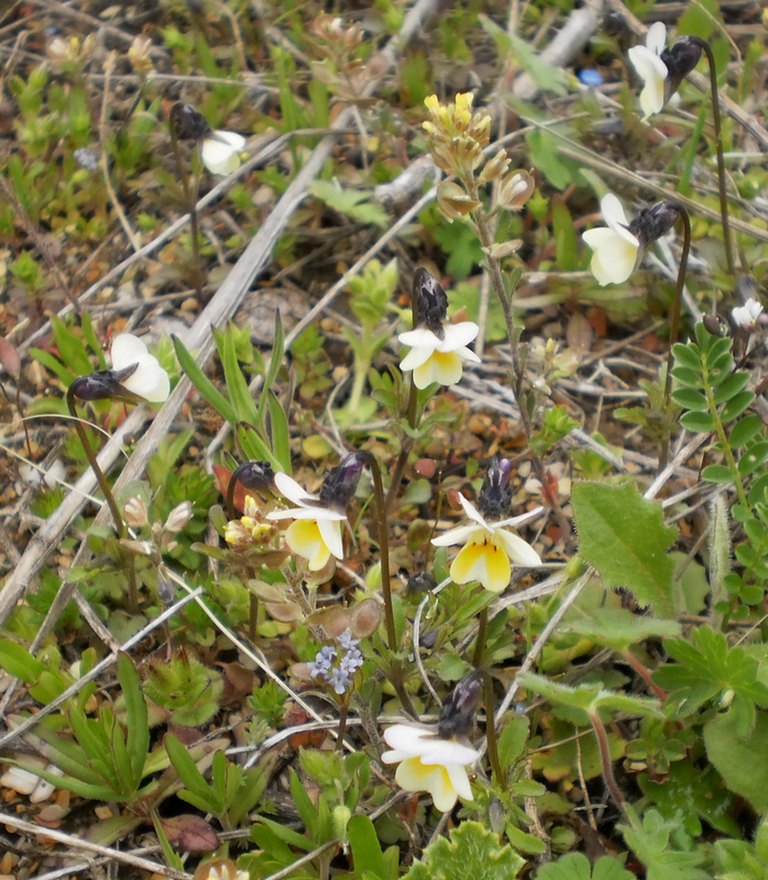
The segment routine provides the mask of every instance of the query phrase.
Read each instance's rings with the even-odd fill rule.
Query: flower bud
[[[123,508],[126,522],[129,526],[139,528],[148,525],[148,512],[144,499],[138,496],[132,496],[125,501]]]
[[[516,170],[505,177],[500,186],[498,197],[499,206],[509,211],[517,211],[521,210],[534,193],[535,183],[533,176],[525,170]]]
[[[439,337],[444,338],[443,324],[447,318],[448,299],[445,291],[435,278],[424,268],[418,268],[414,274],[412,298],[414,318],[414,326],[419,327],[427,327]]]
[[[172,106],[169,117],[169,122],[176,136],[182,140],[200,140],[212,130],[204,118],[192,105],[182,102],[177,102]]]
[[[349,453],[339,465],[328,472],[319,493],[319,500],[323,506],[335,510],[344,511],[354,495],[364,466],[364,461],[358,453]]]
[[[489,465],[478,499],[478,508],[485,518],[491,520],[499,520],[508,515],[512,501],[512,493],[508,485],[512,467],[510,459],[494,457]]]
[[[478,184],[481,185],[499,178],[505,173],[510,163],[510,159],[505,149],[501,149],[485,164],[478,178]]]
[[[181,532],[193,516],[193,508],[192,504],[189,500],[185,500],[175,507],[169,514],[163,527],[165,531],[174,534]]]
[[[481,694],[481,681],[479,672],[474,672],[458,682],[447,701],[443,704],[438,721],[438,732],[441,737],[450,738],[456,736],[466,736],[470,729],[474,712],[479,702]]]
[[[252,490],[270,492],[273,490],[274,482],[274,472],[270,463],[265,461],[251,460],[239,466],[232,475],[231,479],[233,482],[237,480],[245,487]]]
[[[120,380],[127,377],[135,370],[135,366],[122,371],[104,370],[95,372],[85,376],[81,376],[75,379],[70,386],[69,393],[84,401],[91,401],[108,399],[120,397],[123,390],[120,384]]]
[[[641,210],[628,227],[629,231],[637,237],[644,246],[661,238],[671,230],[679,219],[684,209],[678,203],[671,201],[662,201]]]
[[[701,57],[702,51],[701,43],[695,37],[685,36],[680,39],[670,48],[662,51],[660,57],[667,68],[668,73],[664,86],[664,95],[665,103],[678,90],[683,79],[695,69]]]
[[[466,216],[476,210],[481,203],[467,194],[463,187],[454,181],[444,181],[438,186],[437,197],[437,205],[439,210],[449,222]]]

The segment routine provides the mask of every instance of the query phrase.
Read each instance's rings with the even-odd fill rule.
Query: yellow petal
[[[494,542],[488,535],[482,542],[470,542],[463,547],[452,563],[450,571],[451,578],[458,584],[463,584],[473,580],[478,580],[485,589],[494,592],[500,592],[509,584],[511,577],[511,565],[505,550]]]
[[[398,785],[406,791],[426,791],[431,795],[436,808],[444,812],[451,810],[456,803],[458,796],[447,770],[441,765],[423,765],[418,757],[405,759],[398,767],[395,776]]]
[[[417,388],[423,389],[436,382],[442,385],[450,386],[459,382],[463,374],[462,360],[456,352],[441,352],[435,351],[423,364],[415,369],[413,374],[414,382]]]
[[[331,552],[322,537],[317,522],[313,520],[295,520],[286,532],[285,537],[286,542],[291,550],[298,555],[309,560],[309,571],[317,571],[323,568],[331,557]]]

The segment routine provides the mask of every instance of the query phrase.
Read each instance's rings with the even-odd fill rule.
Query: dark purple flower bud
[[[438,722],[438,732],[441,737],[448,738],[455,736],[466,736],[470,730],[474,713],[480,700],[481,692],[481,675],[477,672],[473,672],[458,683],[447,700],[442,707]]]
[[[499,520],[504,518],[508,515],[512,501],[512,493],[508,485],[511,472],[512,465],[510,460],[496,456],[491,461],[478,497],[478,508],[487,520]]]
[[[629,225],[629,231],[636,235],[644,246],[666,235],[674,226],[680,218],[683,209],[678,203],[671,201],[662,201],[641,210]]]
[[[412,297],[414,320],[414,327],[425,327],[435,333],[439,338],[443,338],[443,325],[447,317],[448,299],[445,291],[435,278],[424,268],[418,268],[414,276]]]
[[[253,460],[241,464],[233,473],[231,479],[233,482],[238,480],[245,487],[253,490],[265,492],[271,492],[274,484],[274,472],[269,462]]]
[[[364,465],[363,457],[357,453],[349,453],[339,465],[328,472],[319,493],[319,498],[322,506],[344,512],[355,493]]]
[[[410,595],[414,595],[434,590],[437,584],[433,575],[427,572],[418,572],[409,576],[407,580],[407,591]]]
[[[176,102],[170,110],[169,121],[177,137],[182,140],[201,140],[211,129],[204,117],[190,104],[182,102]]]
[[[81,376],[75,379],[70,386],[69,393],[82,401],[91,401],[108,399],[125,400],[129,402],[137,402],[142,400],[122,386],[121,382],[129,377],[136,369],[138,365],[134,364],[120,370],[104,370],[95,372],[86,376]]]
[[[728,328],[724,321],[717,315],[712,314],[708,314],[703,316],[702,322],[707,331],[712,335],[720,337],[726,336],[728,332]]]
[[[632,36],[632,32],[625,16],[619,12],[612,11],[605,15],[602,22],[602,29],[607,35],[622,38],[628,38]]]
[[[678,90],[683,79],[694,70],[700,60],[703,49],[701,43],[696,37],[684,36],[677,41],[671,48],[663,50],[660,57],[669,72],[665,82],[664,95],[665,103]]]

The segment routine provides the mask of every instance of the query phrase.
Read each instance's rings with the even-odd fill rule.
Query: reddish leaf
[[[18,379],[21,371],[21,359],[15,347],[4,338],[0,338],[0,365],[11,378]]]
[[[214,851],[219,845],[219,837],[209,823],[199,816],[188,814],[182,814],[175,817],[159,820],[170,843],[179,850],[191,853],[205,853]]]

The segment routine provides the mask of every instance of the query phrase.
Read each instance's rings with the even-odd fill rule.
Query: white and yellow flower
[[[338,559],[343,559],[342,524],[347,520],[346,513],[324,506],[319,498],[310,494],[299,484],[285,473],[276,473],[274,479],[275,485],[282,495],[298,506],[290,509],[273,511],[267,514],[269,520],[291,519],[295,520],[286,531],[285,540],[291,550],[298,555],[308,560],[310,571],[318,571],[324,567],[332,555]]]
[[[753,331],[763,311],[763,306],[754,298],[750,297],[743,305],[732,309],[731,314],[734,324],[738,327],[745,330]]]
[[[449,386],[456,384],[462,379],[464,361],[479,363],[480,359],[467,345],[477,337],[479,326],[473,322],[466,321],[455,324],[444,324],[442,338],[434,331],[426,327],[419,327],[399,335],[398,340],[411,349],[399,365],[403,371],[413,371],[413,380],[416,387],[423,390],[433,383]]]
[[[397,724],[388,728],[382,736],[391,749],[382,753],[382,761],[387,764],[399,763],[395,776],[398,786],[409,792],[426,791],[431,795],[436,809],[445,812],[452,810],[459,797],[469,801],[473,799],[467,768],[479,758],[479,752],[454,740],[441,738],[432,731],[403,724]]]
[[[246,140],[241,134],[224,130],[211,130],[202,138],[201,155],[204,166],[213,174],[225,176],[237,170],[242,162],[240,154],[245,146]]]
[[[661,56],[666,47],[666,26],[661,22],[657,22],[649,27],[646,37],[646,45],[629,48],[628,56],[637,73],[645,83],[640,95],[640,104],[645,119],[661,111],[665,103],[665,97],[666,81],[670,71]]]
[[[539,515],[543,511],[542,507],[517,517],[502,520],[496,523],[488,523],[471,502],[459,494],[458,498],[467,517],[473,522],[469,525],[460,526],[432,539],[432,544],[441,548],[459,544],[463,545],[452,564],[449,573],[454,583],[463,584],[477,580],[490,592],[500,592],[506,588],[511,580],[512,566],[533,567],[541,565],[541,559],[534,549],[520,537],[509,530],[508,526],[519,525]]]
[[[601,210],[607,226],[588,230],[582,234],[583,241],[594,251],[590,266],[593,275],[601,286],[613,283],[621,283],[629,278],[637,263],[641,244],[639,238],[631,232],[622,204],[614,194],[608,193],[601,199]]]
[[[114,340],[111,350],[112,369],[118,373],[135,365],[135,369],[126,378],[120,378],[120,386],[152,403],[163,403],[170,394],[170,382],[168,374],[161,366],[156,358],[151,354],[142,340],[130,333],[119,334]]]

